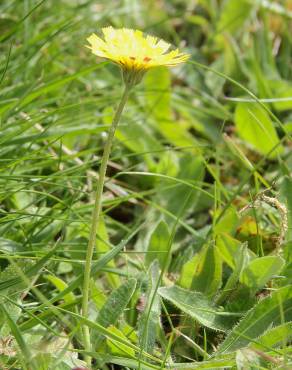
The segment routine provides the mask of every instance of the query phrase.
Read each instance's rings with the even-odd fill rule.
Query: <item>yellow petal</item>
[[[103,39],[94,34],[91,35],[87,40],[90,45],[89,47],[95,55],[108,59],[116,63],[120,64],[123,69],[140,71],[147,70],[154,67],[161,66],[174,66],[184,62],[190,57],[186,54],[180,53],[178,49],[167,52],[170,48],[170,44],[156,37],[149,35],[144,36],[142,31],[125,28],[120,29],[116,29],[111,26],[102,28]]]

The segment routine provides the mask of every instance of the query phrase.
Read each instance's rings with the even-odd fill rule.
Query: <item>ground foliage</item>
[[[52,369],[65,370],[84,366],[81,323],[91,327],[93,368],[184,369],[291,369],[292,303],[291,274],[292,220],[292,171],[291,138],[292,134],[291,1],[251,0],[180,0],[162,1],[119,0],[111,1],[57,0],[5,0],[0,3],[1,74],[0,194],[0,369]],[[99,229],[92,271],[90,318],[82,318],[80,311],[83,266],[88,237],[96,176],[107,129],[121,93],[121,77],[117,67],[97,60],[84,46],[88,35],[107,25],[137,28],[165,39],[192,55],[188,63],[172,70],[158,69],[149,72],[132,94],[116,136],[105,188],[103,219]]]

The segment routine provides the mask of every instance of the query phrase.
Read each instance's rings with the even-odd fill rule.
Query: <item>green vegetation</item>
[[[10,0],[0,2],[1,60],[0,75],[0,370],[68,370],[87,367],[84,359],[92,357],[92,369],[288,369],[292,368],[292,140],[292,0],[250,0],[120,0],[112,1],[98,0]],[[151,70],[131,92],[115,136],[103,196],[103,208],[91,268],[89,311],[88,318],[82,314],[83,277],[97,177],[107,132],[123,90],[119,68],[94,56],[85,46],[87,37],[107,25],[139,29],[164,39],[191,55],[189,62],[172,69],[160,68]],[[91,351],[85,351],[83,327],[89,328]]]

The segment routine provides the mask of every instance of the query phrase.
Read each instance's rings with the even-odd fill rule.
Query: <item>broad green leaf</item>
[[[278,325],[282,324],[282,313],[286,321],[292,321],[292,286],[286,286],[273,292],[271,296],[263,299],[256,304],[230,332],[219,348],[217,353],[229,353],[247,346],[250,343],[265,332],[270,325]]]
[[[148,266],[156,259],[158,260],[161,269],[165,264],[166,268],[170,261],[166,261],[168,248],[169,248],[169,242],[170,234],[169,229],[166,223],[162,219],[159,223],[154,230],[150,238],[149,244],[145,260],[146,265]]]
[[[205,82],[209,89],[213,93],[215,98],[218,98],[222,92],[223,87],[225,83],[225,79],[221,78],[220,76],[216,75],[210,71],[206,71],[205,76]],[[220,72],[224,72],[224,61],[223,57],[220,57],[214,61],[210,66],[212,68]]]
[[[240,256],[243,245],[241,242],[227,234],[222,232],[222,233],[218,234],[216,240],[216,246],[225,263],[234,270],[236,268],[238,261],[239,256],[241,261],[242,260]],[[244,265],[242,267],[256,256],[248,249],[246,249],[246,255],[243,261]]]
[[[232,272],[229,276],[224,286],[224,287],[220,293],[216,298],[216,304],[223,304],[227,298],[229,296],[236,290],[236,295],[239,295],[240,298],[237,299],[237,301],[241,298],[243,298],[243,304],[244,303],[246,292],[246,288],[241,293],[240,289],[236,289],[239,280],[240,274],[242,270],[248,262],[248,249],[246,245],[242,245],[238,250],[235,255],[236,259],[235,261],[235,265]],[[232,310],[234,310],[234,305]],[[243,293],[243,297],[242,296]]]
[[[241,29],[241,27],[248,18],[253,7],[253,3],[248,0],[228,0],[223,3],[224,4],[221,10],[220,16],[219,20],[217,24],[217,32],[223,33],[228,32],[232,33],[237,32]]]
[[[162,174],[168,176],[175,177],[179,171],[179,157],[175,151],[167,151],[160,154],[159,161],[156,166],[155,172],[159,174]]]
[[[231,237],[229,234],[221,233],[217,236],[216,241],[216,245],[218,249],[218,250],[225,262],[226,263],[233,269],[235,269],[236,263],[236,256],[240,248],[241,244],[241,242],[236,239]]]
[[[60,278],[56,276],[52,275],[45,275],[46,279],[52,283],[60,292],[64,291],[68,286],[68,284],[66,283]],[[75,301],[75,296],[73,292],[71,292],[67,294],[63,298],[66,303],[70,303]]]
[[[273,53],[273,44],[270,38],[268,38],[264,29],[264,28],[258,31],[252,41],[252,46],[250,52],[250,72],[249,77],[256,82],[257,89],[257,93],[260,98],[273,98],[277,96],[277,91],[273,94],[270,87],[269,88],[268,78],[278,77],[278,72],[275,63],[275,59]]]
[[[170,104],[171,94],[171,85],[170,72],[167,68],[163,67],[159,67],[151,70],[147,74],[144,79],[144,84],[146,89],[145,98],[147,107],[151,113],[159,123],[162,120],[170,120],[172,116]],[[159,85],[157,82],[159,79]]]
[[[159,278],[159,266],[156,260],[151,265],[149,269],[149,273],[148,288],[146,295],[146,306],[144,310],[138,320],[138,325],[139,343],[142,349],[148,353],[152,353],[154,349],[158,328],[160,324],[160,316],[161,312],[160,303],[160,298],[158,295],[156,290]]]
[[[111,353],[115,355],[119,355],[123,356],[128,355],[133,358],[135,354],[135,351],[131,348],[124,344],[122,344],[112,339],[107,339],[106,341]],[[118,329],[114,326],[110,326],[108,329],[109,331],[123,339],[123,341],[127,341],[127,337]]]
[[[202,181],[205,173],[202,158],[199,156],[194,156],[189,153],[187,153],[179,157],[179,162],[178,172],[175,177],[179,180],[182,180],[190,183],[199,182],[198,190],[194,187],[192,190],[189,186],[182,183],[175,183],[174,181],[166,179],[162,179],[160,183],[160,189],[158,189],[159,201],[163,203],[165,208],[173,214],[175,215],[179,212],[182,212],[179,217],[183,218],[190,208],[195,206],[201,194],[200,190],[201,186],[200,181]],[[167,218],[167,223],[173,222],[171,218]]]
[[[123,322],[119,323],[119,327],[123,334],[133,343],[138,343],[138,334],[133,327],[126,322],[127,321],[121,321]]]
[[[97,321],[101,326],[107,327],[110,325],[114,325],[126,307],[135,290],[137,281],[133,278],[128,280],[119,287],[112,292],[98,314]]]
[[[216,235],[223,232],[227,234],[233,234],[235,231],[238,224],[239,218],[237,214],[236,210],[234,207],[230,207],[219,220],[215,225],[213,230],[214,234],[215,235]],[[221,210],[217,210],[217,214],[221,214]],[[215,220],[216,219],[216,215],[214,215]]]
[[[217,291],[220,288],[222,280],[222,260],[217,249],[211,245],[207,245],[199,252],[199,256],[197,260],[197,263],[193,272],[193,276],[191,286],[191,290],[203,293],[205,296],[212,297]]]
[[[98,310],[99,310],[102,308],[106,301],[107,297],[105,293],[102,288],[101,289],[98,285],[97,286],[98,282],[95,283],[93,279],[91,279],[90,288],[92,299],[94,302]]]
[[[276,275],[280,273],[284,266],[285,262],[281,257],[277,256],[264,256],[266,257],[255,258],[245,267],[241,273],[240,278],[240,282],[253,289],[258,289],[264,287],[266,283],[270,280]]]
[[[165,299],[169,301],[177,307],[183,312],[196,320],[201,324],[213,330],[226,331],[227,327],[223,324],[222,315],[218,307],[217,307],[200,292],[195,292],[183,289],[177,286],[173,286],[168,288],[163,287],[158,289],[158,293]]]
[[[25,192],[20,192],[13,194],[11,197],[11,202],[13,202],[13,207],[17,209],[17,210],[21,210],[25,208],[31,206],[29,205],[33,204],[34,200],[33,194]]]
[[[292,83],[284,80],[271,80],[269,81],[268,82],[269,86],[273,95],[271,97],[272,105],[279,111],[291,110],[292,108]]]
[[[238,103],[236,107],[234,119],[239,136],[249,144],[257,151],[262,154],[267,155],[275,146],[279,144],[279,139],[270,117],[265,110],[254,103]],[[283,152],[283,147],[280,145],[268,155],[272,158]]]
[[[0,252],[2,252],[10,254],[16,254],[20,252],[23,252],[24,248],[23,245],[12,240],[7,239],[3,238],[0,238]]]
[[[147,73],[144,80],[144,84],[146,89],[145,98],[145,104],[149,114],[149,117],[154,121],[155,127],[160,133],[164,137],[171,143],[178,146],[191,146],[195,144],[195,141],[193,137],[188,131],[188,127],[173,119],[173,116],[171,108],[171,100],[170,71],[164,67],[163,67],[153,69]],[[156,84],[158,80],[160,84]]]
[[[283,324],[272,328],[267,329],[258,339],[257,337],[256,343],[252,343],[250,347],[257,348],[258,348],[264,351],[268,348],[275,348],[280,347],[291,341],[292,337],[292,322],[288,322]]]
[[[186,289],[190,289],[193,279],[194,272],[199,262],[200,254],[198,253],[196,253],[190,260],[183,265],[179,281],[178,285]]]
[[[123,313],[129,302],[135,290],[137,281],[133,277],[124,283],[119,287],[113,291],[111,293],[107,299],[105,303],[99,312],[97,319],[97,323],[102,326],[106,328],[111,325],[114,325]],[[97,336],[94,340],[96,347],[102,338],[101,336]]]

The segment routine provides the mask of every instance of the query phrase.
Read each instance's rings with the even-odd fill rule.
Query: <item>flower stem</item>
[[[130,84],[125,84],[125,88],[111,125],[109,129],[106,143],[104,149],[99,171],[99,175],[95,197],[95,202],[92,217],[91,226],[84,270],[83,290],[82,305],[82,315],[88,319],[89,290],[90,288],[90,281],[92,258],[96,243],[96,236],[98,228],[102,206],[102,197],[107,167],[112,145],[113,140],[115,133],[117,127],[130,92],[131,86]],[[84,343],[84,348],[87,352],[91,352],[91,344],[89,326],[84,325],[83,329]],[[91,356],[86,356],[85,360],[90,369],[91,366]]]

